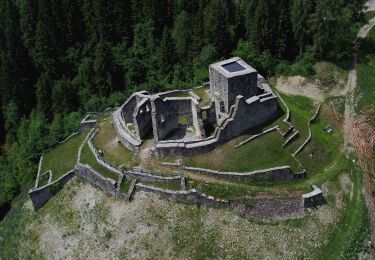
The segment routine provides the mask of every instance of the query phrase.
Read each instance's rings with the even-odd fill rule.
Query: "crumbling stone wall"
[[[153,120],[155,123],[154,132],[154,136],[157,137],[157,140],[163,140],[170,133],[174,130],[180,128],[179,121],[179,117],[182,116],[186,117],[186,122],[187,127],[194,127],[195,131],[199,131],[195,106],[194,99],[190,98],[169,98],[161,99],[159,96],[151,101],[153,104],[154,111],[153,116]]]
[[[151,132],[152,132],[152,122],[151,105],[150,100],[147,98],[143,98],[137,105],[134,111],[133,115],[133,119],[137,133],[137,136],[141,139],[145,137]]]
[[[192,155],[207,152],[215,148],[219,144],[226,142],[248,130],[259,126],[275,118],[280,114],[276,97],[270,93],[263,97],[254,96],[246,101],[242,96],[238,96],[235,105],[231,107],[227,118],[221,122],[212,137],[202,140],[179,142],[167,142],[159,141],[156,146],[155,153],[160,156],[179,155]]]
[[[57,192],[61,190],[68,181],[74,177],[75,172],[74,171],[70,171],[65,174],[55,181],[49,184],[39,188],[34,188],[29,191],[29,196],[33,204],[34,210],[36,211],[38,210],[48,202]]]
[[[75,170],[78,176],[80,177],[95,187],[100,189],[107,193],[108,193],[115,196],[117,193],[116,186],[117,188],[117,182],[111,179],[107,178],[104,177],[95,171],[91,166],[79,163],[78,165],[77,163]]]

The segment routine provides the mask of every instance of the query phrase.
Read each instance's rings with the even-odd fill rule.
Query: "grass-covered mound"
[[[41,174],[49,170],[51,170],[53,174],[53,180],[56,180],[70,170],[72,170],[76,164],[78,149],[85,137],[85,133],[81,133],[74,136],[64,143],[60,144],[50,151],[43,155],[43,161],[41,169]]]

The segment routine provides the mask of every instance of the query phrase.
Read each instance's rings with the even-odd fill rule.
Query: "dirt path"
[[[354,47],[353,60],[352,68],[349,72],[348,79],[346,87],[346,98],[344,118],[344,148],[347,154],[350,154],[353,150],[351,144],[351,140],[352,126],[355,113],[354,109],[355,105],[355,90],[357,86],[357,75],[356,66],[358,62],[358,54],[360,45],[364,38],[366,38],[368,33],[375,24],[375,17],[368,22],[370,23],[363,26],[357,35],[356,43]]]
[[[358,60],[359,48],[361,43],[367,36],[372,27],[375,25],[375,18],[372,18],[368,25],[363,26],[357,35],[356,43],[354,48],[352,68],[349,73],[348,80],[346,88],[346,92],[347,92],[345,105],[344,124],[344,148],[347,155],[348,156],[353,152],[352,139],[353,124],[355,113],[355,90],[357,86],[357,76],[356,65],[358,64]],[[365,200],[366,205],[368,209],[370,221],[371,229],[371,236],[372,244],[375,245],[375,216],[370,212],[374,212],[375,205],[373,200],[372,195],[367,188],[366,182],[368,182],[369,174],[365,172],[363,187],[363,192]],[[372,255],[375,259],[375,251],[373,251]]]

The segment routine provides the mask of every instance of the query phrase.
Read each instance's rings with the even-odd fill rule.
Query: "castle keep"
[[[277,117],[279,112],[277,98],[265,80],[255,69],[239,58],[232,58],[209,66],[210,79],[209,86],[204,97],[210,101],[205,104],[200,103],[202,97],[198,95],[192,90],[178,90],[165,92],[152,95],[144,91],[135,93],[118,109],[114,112],[113,117],[116,131],[121,143],[132,150],[137,150],[147,136],[151,136],[155,142],[153,149],[154,153],[160,156],[190,154],[209,151],[219,144],[227,141],[250,129],[257,127]]]

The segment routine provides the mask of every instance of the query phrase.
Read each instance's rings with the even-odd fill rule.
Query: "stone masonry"
[[[152,151],[159,156],[197,154],[214,149],[217,145],[238,136],[247,130],[255,128],[279,116],[279,109],[276,96],[263,77],[259,75],[255,69],[239,58],[232,58],[209,66],[210,84],[209,96],[211,100],[209,105],[205,107],[199,107],[199,97],[191,91],[171,91],[152,95],[144,91],[135,93],[117,110],[113,114],[114,124],[118,136],[121,143],[132,150],[137,150],[146,136],[153,135],[156,144]],[[213,134],[208,137],[204,128],[205,122],[217,126]]]

